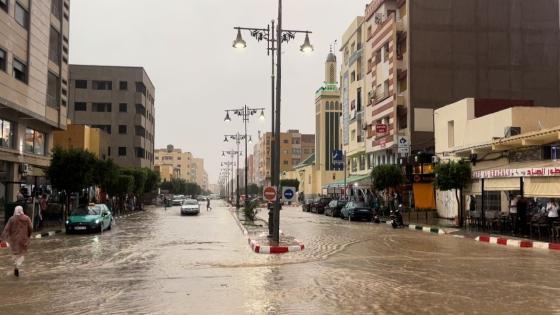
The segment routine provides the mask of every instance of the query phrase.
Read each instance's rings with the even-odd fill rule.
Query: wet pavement
[[[229,212],[217,202],[211,212],[202,211],[199,216],[180,217],[178,207],[152,209],[117,221],[112,230],[99,235],[60,235],[33,241],[20,278],[13,277],[8,250],[0,250],[0,314],[424,314],[560,314],[560,253],[553,251],[525,250],[481,244],[468,240],[407,230],[392,230],[390,226],[348,221],[303,212],[298,208],[285,207],[282,211],[282,230],[305,243],[305,251],[276,255],[254,254]]]

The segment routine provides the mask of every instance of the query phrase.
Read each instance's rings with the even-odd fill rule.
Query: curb
[[[247,230],[234,213],[230,208],[230,213],[234,219],[236,223],[243,233],[246,238],[247,236],[248,243],[251,248],[255,253],[266,254],[280,254],[290,252],[302,251],[305,247],[303,243],[297,240],[294,241],[298,243],[298,245],[286,246],[262,246],[255,240],[250,237]],[[279,232],[283,235],[282,231]]]
[[[500,237],[494,237],[486,235],[482,235],[475,238],[476,241],[479,242],[499,245],[512,247],[517,248],[533,248],[549,250],[560,250],[560,243],[552,243],[535,241],[527,240],[511,239]]]
[[[409,224],[404,226],[404,228],[408,228],[410,230],[414,230],[441,235],[447,234],[444,229],[436,227],[418,225],[414,224]],[[380,221],[380,222],[388,225],[392,225],[390,220],[386,221]]]

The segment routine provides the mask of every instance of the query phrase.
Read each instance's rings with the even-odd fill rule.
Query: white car
[[[200,206],[197,200],[191,199],[187,199],[185,200],[184,200],[181,206],[181,215],[198,215],[200,212]]]

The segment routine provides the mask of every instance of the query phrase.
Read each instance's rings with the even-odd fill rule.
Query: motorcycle
[[[393,228],[400,228],[405,227],[403,220],[402,213],[401,215],[402,205],[399,205],[397,209],[391,211],[390,214],[390,221]]]

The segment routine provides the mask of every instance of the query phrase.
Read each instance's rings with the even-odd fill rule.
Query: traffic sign
[[[332,161],[343,161],[343,154],[342,150],[333,150],[332,155]]]
[[[407,136],[399,136],[398,139],[398,150],[397,148],[398,153],[402,155],[406,155],[410,154],[410,144]]]
[[[410,153],[410,147],[408,146],[403,147],[399,146],[397,149],[398,153],[402,155],[409,155]]]
[[[276,188],[271,186],[269,186],[264,189],[263,194],[265,199],[271,202],[275,200],[277,192],[276,193]]]
[[[408,137],[404,136],[399,136],[398,141],[398,145],[400,148],[401,146],[404,147],[410,146],[409,145]]]
[[[282,190],[282,197],[284,201],[293,201],[294,198],[296,193],[296,189],[293,187],[283,187]]]

